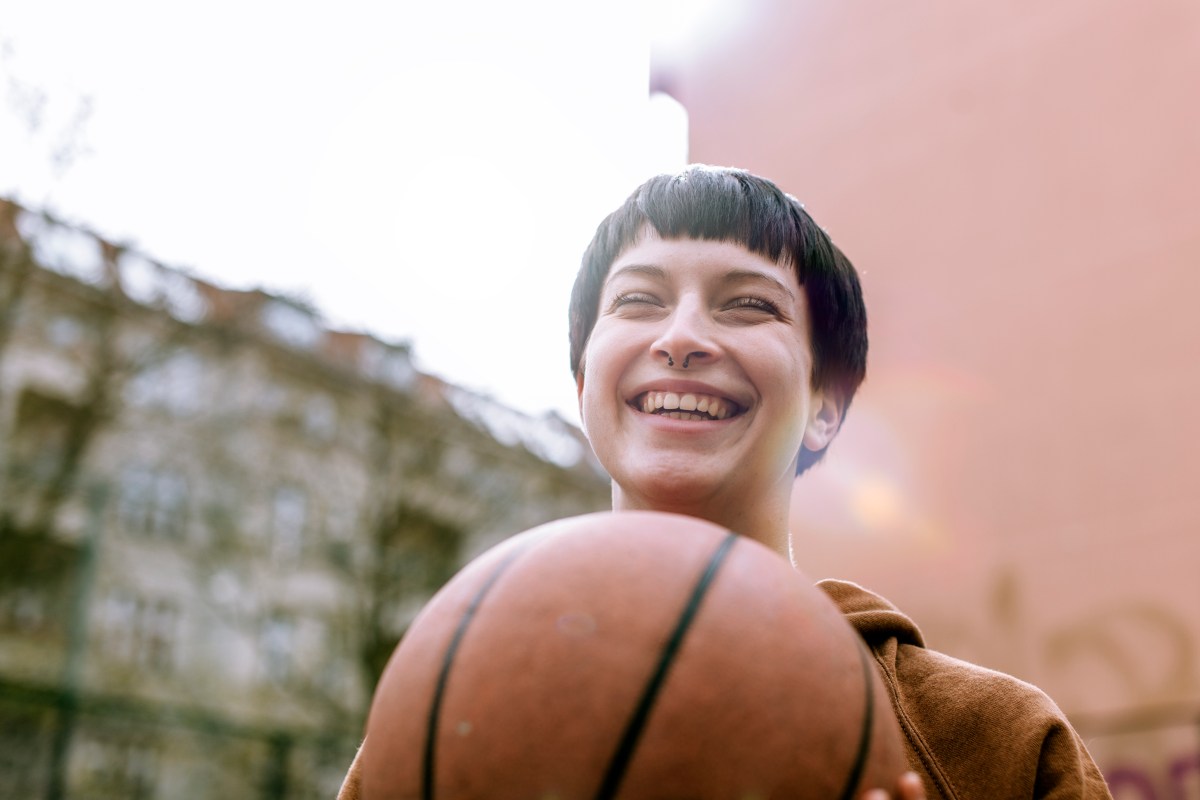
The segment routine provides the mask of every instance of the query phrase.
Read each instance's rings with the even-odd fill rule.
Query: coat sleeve
[[[1039,759],[1037,776],[1033,794],[1035,798],[1049,800],[1111,800],[1111,794],[1103,777],[1079,736],[1063,718],[1060,725],[1056,725],[1048,732],[1043,744]]]
[[[1043,691],[1016,678],[921,648],[905,646],[888,650],[894,659],[882,659],[881,666],[893,695],[897,715],[910,746],[910,760],[925,776],[931,797],[962,800],[1003,797],[1042,800],[1107,800],[1111,797],[1104,780],[1084,744],[1063,713]]]

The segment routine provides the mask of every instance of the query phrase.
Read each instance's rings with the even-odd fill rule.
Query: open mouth
[[[726,398],[698,393],[683,393],[650,391],[636,397],[631,403],[633,407],[645,413],[668,417],[674,419],[696,421],[712,421],[721,420],[742,413],[742,409],[736,404]]]

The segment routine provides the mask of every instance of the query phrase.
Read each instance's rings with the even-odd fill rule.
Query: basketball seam
[[[444,655],[435,689],[433,701],[427,723],[426,739],[423,757],[422,786],[422,800],[434,800],[434,775],[436,764],[436,738],[442,702],[451,667],[467,628],[475,616],[485,597],[497,582],[501,575],[514,561],[534,544],[535,540],[515,549],[498,565],[472,599],[462,616]]]
[[[874,683],[872,679],[871,659],[866,651],[866,647],[860,641],[856,641],[865,683],[865,700],[862,729],[856,755],[840,800],[849,800],[853,797],[864,772],[870,748],[874,717]]]
[[[664,647],[655,670],[652,674],[618,744],[596,795],[596,800],[611,800],[615,795],[632,759],[635,747],[640,737],[662,684],[686,633],[695,617],[701,602],[738,535],[730,531],[716,549],[693,589],[669,639]]]

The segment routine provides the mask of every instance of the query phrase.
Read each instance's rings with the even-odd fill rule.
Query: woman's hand
[[[900,800],[926,800],[924,788],[919,776],[913,772],[906,772],[899,779],[895,795]],[[889,800],[889,793],[881,789],[874,789],[863,793],[861,800]]]

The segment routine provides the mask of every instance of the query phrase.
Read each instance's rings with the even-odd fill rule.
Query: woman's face
[[[841,408],[810,389],[812,363],[805,296],[792,269],[751,252],[737,243],[687,239],[664,240],[651,233],[615,260],[600,294],[598,318],[587,345],[578,386],[581,417],[592,446],[614,481],[614,507],[676,511],[714,519],[717,509],[732,511],[767,501],[787,504],[794,475],[795,459],[802,442],[812,449],[821,449],[836,430]]]

